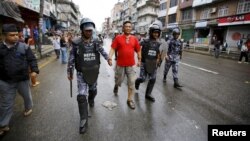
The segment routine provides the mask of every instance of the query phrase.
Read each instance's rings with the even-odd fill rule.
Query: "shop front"
[[[241,39],[243,39],[244,42],[248,40],[246,39],[250,39],[250,13],[246,14],[239,15],[226,17],[218,19],[218,26],[223,27],[227,27],[226,40],[229,46],[232,47],[236,47],[237,45],[237,41]]]

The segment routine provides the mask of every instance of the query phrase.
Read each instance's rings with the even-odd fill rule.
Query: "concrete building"
[[[167,24],[166,31],[168,35],[172,30],[173,28],[177,28],[179,27],[180,15],[179,4],[179,0],[168,0],[167,3],[167,13],[166,22]]]
[[[61,1],[57,1],[57,11],[58,15],[57,16],[58,20],[58,24],[65,30],[72,30],[79,29],[79,20],[78,18],[80,13],[78,13],[79,11],[74,3],[68,0],[59,0]]]
[[[212,37],[216,36],[221,42],[227,41],[230,47],[236,47],[236,43],[241,37],[245,40],[250,37],[250,0],[235,0],[231,1],[221,0],[208,0],[204,1],[200,0],[193,0],[193,6],[196,12],[196,18],[195,29],[196,29],[194,38],[196,43],[207,44],[212,44]]]
[[[192,8],[193,0],[181,0],[179,4],[180,16],[179,23],[178,23],[180,28],[182,29],[182,33],[181,38],[185,39],[184,40],[184,41],[188,41],[192,42],[194,41],[195,27],[194,29],[195,23],[195,10]]]
[[[162,36],[165,36],[166,32],[166,27],[167,23],[166,25],[167,10],[167,1],[169,0],[160,0],[160,5],[158,13],[158,20],[161,21],[163,28],[162,32]]]
[[[111,12],[111,17],[110,21],[111,19],[111,25],[112,23],[111,27],[111,31],[114,32],[116,30],[120,29],[119,32],[121,32],[120,26],[119,23],[121,22],[119,22],[121,18],[121,14],[123,7],[122,9],[122,4],[123,3],[119,2],[115,4]]]
[[[160,4],[159,0],[138,0],[137,3],[137,20],[138,24],[137,29],[134,29],[141,34],[146,34],[144,33],[148,32],[148,29],[151,23],[153,23],[158,17],[157,13],[158,13],[159,8]]]

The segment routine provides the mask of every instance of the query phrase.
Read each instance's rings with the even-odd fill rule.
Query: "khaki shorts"
[[[123,81],[125,77],[126,74],[127,77],[127,83],[129,88],[134,89],[135,81],[136,77],[136,73],[133,67],[124,67],[116,66],[115,77],[115,83],[116,85],[121,86],[121,84]]]

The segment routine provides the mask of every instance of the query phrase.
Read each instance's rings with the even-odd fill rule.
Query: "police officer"
[[[178,79],[178,68],[180,59],[182,59],[182,44],[180,40],[178,39],[180,34],[180,30],[178,28],[174,28],[176,29],[173,29],[173,39],[172,37],[169,41],[168,49],[166,57],[164,73],[164,76],[163,81],[166,82],[166,77],[171,66],[172,66],[173,77],[174,81],[174,87],[177,88],[183,87],[179,84]]]
[[[72,48],[70,52],[68,67],[67,72],[68,70],[68,79],[71,80],[73,79],[73,75],[74,66],[77,71],[78,94],[77,97],[78,104],[80,117],[80,124],[79,133],[82,134],[86,132],[87,131],[88,121],[88,103],[90,107],[94,107],[94,99],[97,94],[97,80],[99,72],[100,62],[100,53],[106,60],[111,61],[108,57],[108,55],[101,46],[98,40],[94,39],[92,34],[95,29],[95,25],[93,21],[91,19],[87,18],[83,18],[80,23],[80,28],[82,32],[82,37],[79,37],[75,39],[73,39],[72,44]]]
[[[159,49],[161,44],[158,40],[160,36],[161,32],[160,26],[156,24],[154,24],[150,26],[149,31],[149,38],[143,39],[142,43],[141,41],[142,51],[142,57],[140,69],[140,77],[136,79],[135,83],[135,87],[138,91],[140,84],[140,83],[144,82],[147,76],[149,76],[149,80],[146,91],[145,98],[153,102],[155,101],[155,99],[151,94],[152,91],[156,80],[156,72],[157,66],[160,61],[160,57],[161,57],[160,53],[160,49]]]

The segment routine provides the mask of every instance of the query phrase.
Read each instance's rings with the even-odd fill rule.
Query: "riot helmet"
[[[178,28],[174,28],[176,29],[173,29],[172,33],[173,35],[180,34],[180,30]]]
[[[156,24],[152,24],[151,26],[150,24],[149,30],[149,34],[150,38],[154,38],[153,37],[152,33],[154,32],[158,32],[159,34],[158,38],[159,36],[160,38],[161,30],[160,26]]]
[[[87,18],[83,18],[80,23],[80,29],[83,30],[94,30],[95,29],[95,25],[93,21],[91,19]]]
[[[180,34],[180,32],[179,28],[175,28],[174,30],[173,28],[172,34],[174,39],[178,39]]]

